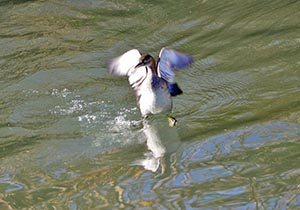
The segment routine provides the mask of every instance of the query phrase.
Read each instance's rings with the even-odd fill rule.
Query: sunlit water
[[[0,200],[0,209],[204,209],[300,209],[300,62],[300,1],[218,1],[214,0],[186,1],[61,1],[0,1]],[[126,79],[107,75],[106,62],[133,47],[156,56],[164,45],[194,56],[195,62],[193,66],[177,73],[176,79],[185,94],[174,98],[173,116],[180,122],[172,129],[163,116],[142,122],[133,92],[130,88]]]

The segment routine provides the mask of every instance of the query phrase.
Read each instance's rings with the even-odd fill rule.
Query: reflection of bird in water
[[[177,84],[174,82],[175,70],[189,66],[193,61],[192,57],[167,48],[161,48],[157,64],[155,60],[150,54],[142,55],[140,53],[136,48],[128,51],[119,57],[114,59],[109,65],[108,70],[111,74],[122,75],[127,75],[129,78],[129,82],[135,91],[136,93],[138,103],[141,113],[144,118],[152,114],[169,113],[172,108],[172,101],[171,96],[182,94],[182,91]],[[176,119],[171,117],[173,125],[175,125]]]
[[[158,172],[160,166],[162,175],[167,170],[168,160],[166,160],[166,156],[168,156],[178,149],[180,142],[178,134],[176,129],[170,128],[166,122],[160,118],[153,118],[143,120],[143,132],[145,135],[147,143],[148,151],[145,155],[144,159],[137,160],[133,162],[133,165],[138,165],[142,166],[147,170],[154,172]]]

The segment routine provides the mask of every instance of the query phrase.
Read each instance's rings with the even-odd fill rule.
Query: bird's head
[[[151,67],[155,67],[155,61],[153,57],[151,55],[147,54],[146,55],[142,55],[139,60],[139,63],[134,67],[136,68],[143,67],[141,66],[147,67],[145,66]]]

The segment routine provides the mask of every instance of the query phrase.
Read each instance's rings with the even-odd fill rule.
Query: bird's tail
[[[183,92],[179,87],[177,84],[178,83],[169,83],[168,86],[170,95],[173,96],[179,95],[183,93]]]

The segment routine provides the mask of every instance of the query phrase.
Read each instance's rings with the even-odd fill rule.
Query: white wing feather
[[[139,60],[141,56],[140,52],[136,49],[133,49],[126,52],[122,55],[112,60],[109,65],[108,68],[109,73],[116,75],[124,76],[128,76],[129,83],[136,92],[137,95],[140,95],[139,90],[139,86],[140,84],[146,76],[146,68],[144,67],[140,67],[136,69],[135,67],[139,62]]]
[[[122,55],[112,60],[109,65],[108,68],[109,73],[117,75],[125,76],[125,75],[129,76],[131,73],[131,72],[138,63],[141,56],[140,52],[136,49],[133,49],[126,52]]]

